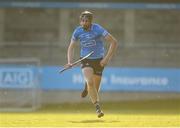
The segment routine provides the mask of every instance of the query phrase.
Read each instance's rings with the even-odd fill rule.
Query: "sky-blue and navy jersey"
[[[83,57],[92,51],[94,51],[94,53],[87,59],[94,59],[103,58],[105,50],[104,52],[103,36],[104,37],[109,34],[104,28],[97,24],[92,24],[91,27],[90,31],[88,31],[84,30],[82,26],[77,27],[74,31],[72,36],[72,40],[76,41],[80,41],[80,45],[81,49],[80,56]]]

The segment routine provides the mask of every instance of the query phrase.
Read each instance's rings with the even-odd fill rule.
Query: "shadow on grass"
[[[70,121],[68,122],[75,123],[116,123],[120,121],[112,121],[98,120],[83,120],[81,121]]]

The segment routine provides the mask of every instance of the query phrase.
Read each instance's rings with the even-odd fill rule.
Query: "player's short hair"
[[[80,16],[80,19],[84,18],[88,18],[91,22],[93,18],[93,13],[92,13],[89,11],[83,11]]]

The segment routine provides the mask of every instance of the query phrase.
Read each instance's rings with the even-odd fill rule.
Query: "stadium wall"
[[[140,4],[132,4],[131,6],[127,4],[125,9],[112,9],[110,8],[106,9],[89,8],[94,14],[94,22],[101,24],[105,28],[113,35],[117,38],[119,45],[115,58],[111,61],[110,66],[123,67],[179,67],[180,61],[176,56],[180,56],[179,43],[180,39],[179,35],[180,31],[178,26],[180,25],[180,15],[179,6],[173,5],[172,7],[156,5],[154,10],[152,4],[150,9],[147,9]],[[64,65],[66,62],[66,51],[73,31],[76,26],[79,25],[78,20],[79,14],[85,9],[81,8],[19,8],[1,8],[0,11],[0,58],[10,58],[37,57],[43,65]],[[140,9],[128,9],[128,7],[143,7]],[[78,58],[79,54],[77,49],[75,53],[75,57]],[[106,20],[104,20],[104,16],[106,16]]]

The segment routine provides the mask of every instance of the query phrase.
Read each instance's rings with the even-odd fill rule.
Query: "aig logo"
[[[34,79],[33,76],[33,71],[31,69],[27,68],[0,68],[0,87],[4,88],[8,87],[9,88],[27,88],[33,86]]]

